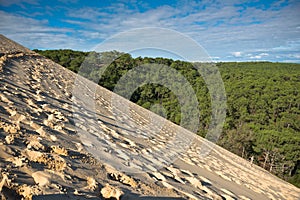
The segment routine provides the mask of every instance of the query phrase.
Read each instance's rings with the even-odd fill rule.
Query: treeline
[[[77,72],[85,58],[90,53],[86,52],[76,51],[68,49],[60,50],[41,50],[35,49],[32,51],[34,51],[42,55],[67,68],[75,72]]]
[[[227,114],[222,134],[218,141],[219,145],[248,160],[253,156],[253,162],[295,185],[300,187],[300,89],[300,64],[261,62],[246,62],[240,63],[231,62],[227,63],[216,63],[215,65],[219,70],[224,83],[227,99]],[[138,66],[148,65],[161,72],[153,75],[161,79],[169,79],[161,66],[168,66],[180,73],[188,81],[196,95],[199,104],[197,108],[187,108],[191,109],[199,109],[200,114],[198,134],[204,137],[208,130],[212,114],[211,95],[205,81],[195,68],[195,64],[200,68],[208,63],[193,63],[163,58],[132,58],[130,54],[122,53],[116,51],[99,53],[93,52],[89,53],[69,50],[49,50],[43,51],[35,50],[39,53],[73,71],[78,72],[82,75],[113,91],[120,78]],[[140,86],[133,93],[130,100],[178,124],[183,118],[181,110],[180,100],[175,93],[163,84],[150,83]],[[118,91],[121,96],[129,91]],[[135,80],[128,80],[128,85],[133,84]],[[139,77],[143,80],[148,77]],[[182,86],[179,90],[185,90]],[[176,88],[176,85],[171,85]]]

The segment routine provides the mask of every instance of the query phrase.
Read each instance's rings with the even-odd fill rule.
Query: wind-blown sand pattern
[[[79,110],[84,107],[84,102],[72,95],[74,83],[77,75],[68,70],[4,37],[0,36],[0,139],[0,189],[2,199],[97,199],[113,197],[117,199],[257,199],[300,199],[300,189],[272,175],[266,171],[231,153],[197,136],[192,135],[187,131],[129,102],[131,113],[119,113],[117,121],[122,121],[122,127],[116,122],[111,103],[112,92],[81,78],[79,79],[87,89],[95,87],[95,113],[89,110]],[[163,134],[156,134],[157,127],[147,127],[148,121],[147,115],[164,123]],[[98,141],[101,146],[103,152],[108,151],[107,155],[92,153],[98,149],[92,145],[94,141]],[[126,163],[134,169],[138,169],[139,173],[125,172],[119,171]],[[213,149],[207,156],[201,156],[201,149],[208,145],[212,145]],[[175,137],[173,129],[182,131],[182,135]],[[117,163],[111,163],[111,151]],[[126,99],[118,98],[121,104],[128,102]],[[146,124],[142,130],[136,124]],[[178,140],[187,137],[189,142]],[[80,132],[89,133],[86,138]],[[121,164],[119,170],[116,164]],[[139,134],[138,140],[134,135]],[[176,145],[169,144],[176,141]],[[181,143],[184,148],[180,149]]]

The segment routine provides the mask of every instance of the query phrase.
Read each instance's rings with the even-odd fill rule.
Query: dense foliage
[[[218,142],[222,146],[230,151],[247,159],[253,158],[254,162],[278,176],[300,187],[300,71],[300,64],[260,62],[249,62],[239,63],[216,63],[221,74],[225,87],[227,98],[227,113],[226,120],[221,137]],[[41,51],[37,52],[74,71],[78,72],[105,87],[113,91],[120,78],[130,70],[149,63],[156,67],[163,65],[169,66],[179,72],[188,80],[196,94],[199,103],[198,108],[200,112],[200,127],[198,131],[198,135],[205,136],[211,120],[211,97],[204,80],[191,63],[162,58],[133,58],[128,54],[116,52],[109,52],[99,53],[91,52],[84,62],[87,53],[68,50],[53,50]],[[182,118],[179,100],[174,92],[162,85],[153,83],[143,85],[136,89],[132,95],[130,100],[178,124]],[[164,77],[161,73],[156,76]],[[78,69],[82,65],[86,67]]]
[[[61,50],[44,50],[46,51],[34,49],[33,51],[45,56],[50,59],[59,64],[75,72],[77,72],[85,58],[88,54],[87,52],[76,51],[67,49]]]

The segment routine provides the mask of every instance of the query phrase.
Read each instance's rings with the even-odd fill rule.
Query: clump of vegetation
[[[300,187],[300,96],[299,92],[300,84],[300,64],[262,62],[216,63],[224,82],[227,98],[227,116],[221,137],[218,142],[221,146],[246,159],[253,157],[255,163],[296,186]],[[149,63],[169,66],[181,73],[191,84],[198,98],[200,114],[198,135],[204,136],[208,130],[211,119],[211,98],[204,80],[194,67],[192,63],[164,58],[132,58],[130,54],[122,53],[114,51],[101,53],[91,52],[87,58],[88,53],[69,50],[49,50],[43,51],[35,50],[39,53],[73,71],[78,72],[102,86],[113,91],[120,78],[130,70],[138,66]],[[158,84],[146,84],[139,87],[133,94],[130,100],[148,109],[152,109],[154,104],[164,108],[163,115],[160,108],[157,112],[175,123],[180,124],[181,118],[181,108],[177,97],[169,88]],[[81,65],[86,65],[83,70],[79,70]]]
[[[71,50],[70,49],[56,50],[41,50],[36,49],[32,50],[40,54],[65,67],[77,73],[81,65],[85,58],[88,54],[88,52],[84,52]]]

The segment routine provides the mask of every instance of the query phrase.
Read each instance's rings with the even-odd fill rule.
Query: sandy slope
[[[0,36],[0,143],[0,190],[3,198],[12,199],[24,198],[31,199],[97,199],[102,198],[104,189],[110,186],[114,189],[120,189],[121,199],[300,199],[300,189],[278,178],[221,148],[212,144],[173,124],[121,98],[85,79],[78,77],[73,73],[45,58],[5,38]],[[209,155],[202,156],[201,150],[206,149],[207,144],[214,146]],[[121,107],[128,105],[129,111],[124,113],[122,109],[115,110],[114,102],[118,102]]]

